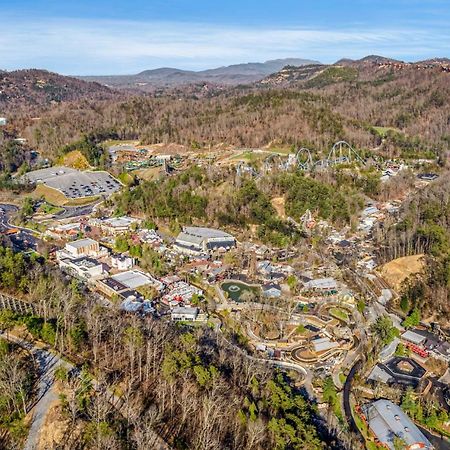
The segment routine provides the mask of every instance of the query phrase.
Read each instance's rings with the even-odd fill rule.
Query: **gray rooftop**
[[[85,238],[83,239],[82,239],[67,243],[67,245],[69,245],[72,247],[77,248],[81,248],[92,245],[97,243],[98,242],[94,240],[89,238]]]
[[[368,381],[369,380],[385,383],[386,384],[392,380],[392,376],[380,366],[378,364],[374,366],[368,377]]]
[[[189,235],[197,237],[202,239],[202,240],[210,238],[219,238],[234,239],[234,237],[228,233],[220,230],[203,227],[184,227],[184,232]]]
[[[305,287],[307,288],[324,289],[336,289],[337,287],[337,281],[330,277],[327,278],[314,279],[305,283]]]
[[[412,421],[406,415],[399,406],[385,399],[381,399],[372,403],[361,406],[370,427],[381,443],[387,445],[390,449],[395,450],[394,445],[394,441],[395,437],[399,437],[405,441],[408,447],[417,444],[423,444],[425,449],[433,449],[434,447]]]
[[[172,314],[183,314],[194,315],[198,314],[198,308],[196,307],[176,307],[172,310]]]
[[[414,332],[414,331],[409,330],[407,331],[401,335],[402,339],[404,339],[415,344],[419,344],[425,341],[426,339],[426,337],[420,334]]]

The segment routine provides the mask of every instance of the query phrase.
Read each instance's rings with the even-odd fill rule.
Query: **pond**
[[[243,282],[239,281],[230,280],[222,283],[221,288],[227,294],[230,299],[236,302],[241,302],[245,301],[246,295],[256,297],[260,295],[260,290],[259,286],[253,285],[249,285]],[[249,294],[243,294],[247,292]]]

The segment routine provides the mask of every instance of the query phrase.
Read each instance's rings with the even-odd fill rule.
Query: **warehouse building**
[[[163,284],[159,281],[154,278],[149,274],[143,272],[139,270],[130,270],[128,271],[119,273],[110,277],[112,279],[127,287],[129,289],[137,289],[144,286],[151,286],[158,290],[162,290]]]
[[[175,249],[184,254],[193,255],[205,254],[216,249],[223,250],[229,250],[236,246],[236,239],[231,235],[223,231],[204,227],[184,227],[183,231],[178,236],[174,245]]]
[[[399,438],[406,444],[405,449],[410,450],[417,449],[430,450],[434,448],[425,436],[401,409],[399,406],[385,399],[381,399],[374,402],[366,404],[361,407],[363,418],[379,443],[392,450],[396,450],[396,442]]]

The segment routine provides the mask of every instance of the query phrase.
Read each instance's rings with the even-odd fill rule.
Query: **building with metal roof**
[[[401,335],[401,338],[407,341],[417,345],[424,343],[426,339],[426,337],[413,331],[409,330],[407,331]]]
[[[392,450],[395,450],[395,444],[396,438],[401,439],[406,445],[407,450],[419,449],[430,450],[434,448],[430,442],[418,428],[401,409],[399,406],[386,399],[381,399],[374,402],[363,405],[361,408],[369,428],[381,444]]]
[[[230,234],[220,230],[203,227],[184,227],[182,232],[178,236],[174,245],[179,252],[192,255],[196,255],[218,249],[228,250],[236,245],[236,239]]]
[[[157,280],[150,275],[139,270],[131,270],[119,273],[110,277],[114,280],[124,285],[130,289],[136,289],[143,286],[150,285],[154,287],[159,290],[163,287],[162,283]]]
[[[333,290],[337,289],[337,284],[336,280],[330,277],[325,278],[315,279],[309,281],[304,284],[305,289],[326,290]]]

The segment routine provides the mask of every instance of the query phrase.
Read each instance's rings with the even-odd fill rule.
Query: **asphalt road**
[[[10,220],[12,215],[16,213],[18,209],[16,206],[8,204],[0,204],[0,234],[5,232],[11,228],[15,228],[19,229],[19,232],[10,236],[11,241],[17,251],[21,251],[36,250],[37,248],[38,239],[34,235],[33,231],[26,228],[20,227],[10,224]]]
[[[77,217],[86,215],[91,214],[94,208],[98,203],[94,203],[92,204],[83,206],[73,207],[62,207],[65,209],[59,213],[55,216],[59,219],[65,219]]]
[[[350,370],[345,382],[343,392],[343,402],[345,415],[348,423],[350,427],[350,430],[358,434],[361,438],[362,442],[366,442],[365,441],[360,432],[353,417],[351,409],[350,400],[351,388],[353,379],[355,374],[362,364],[359,359],[353,366]]]

